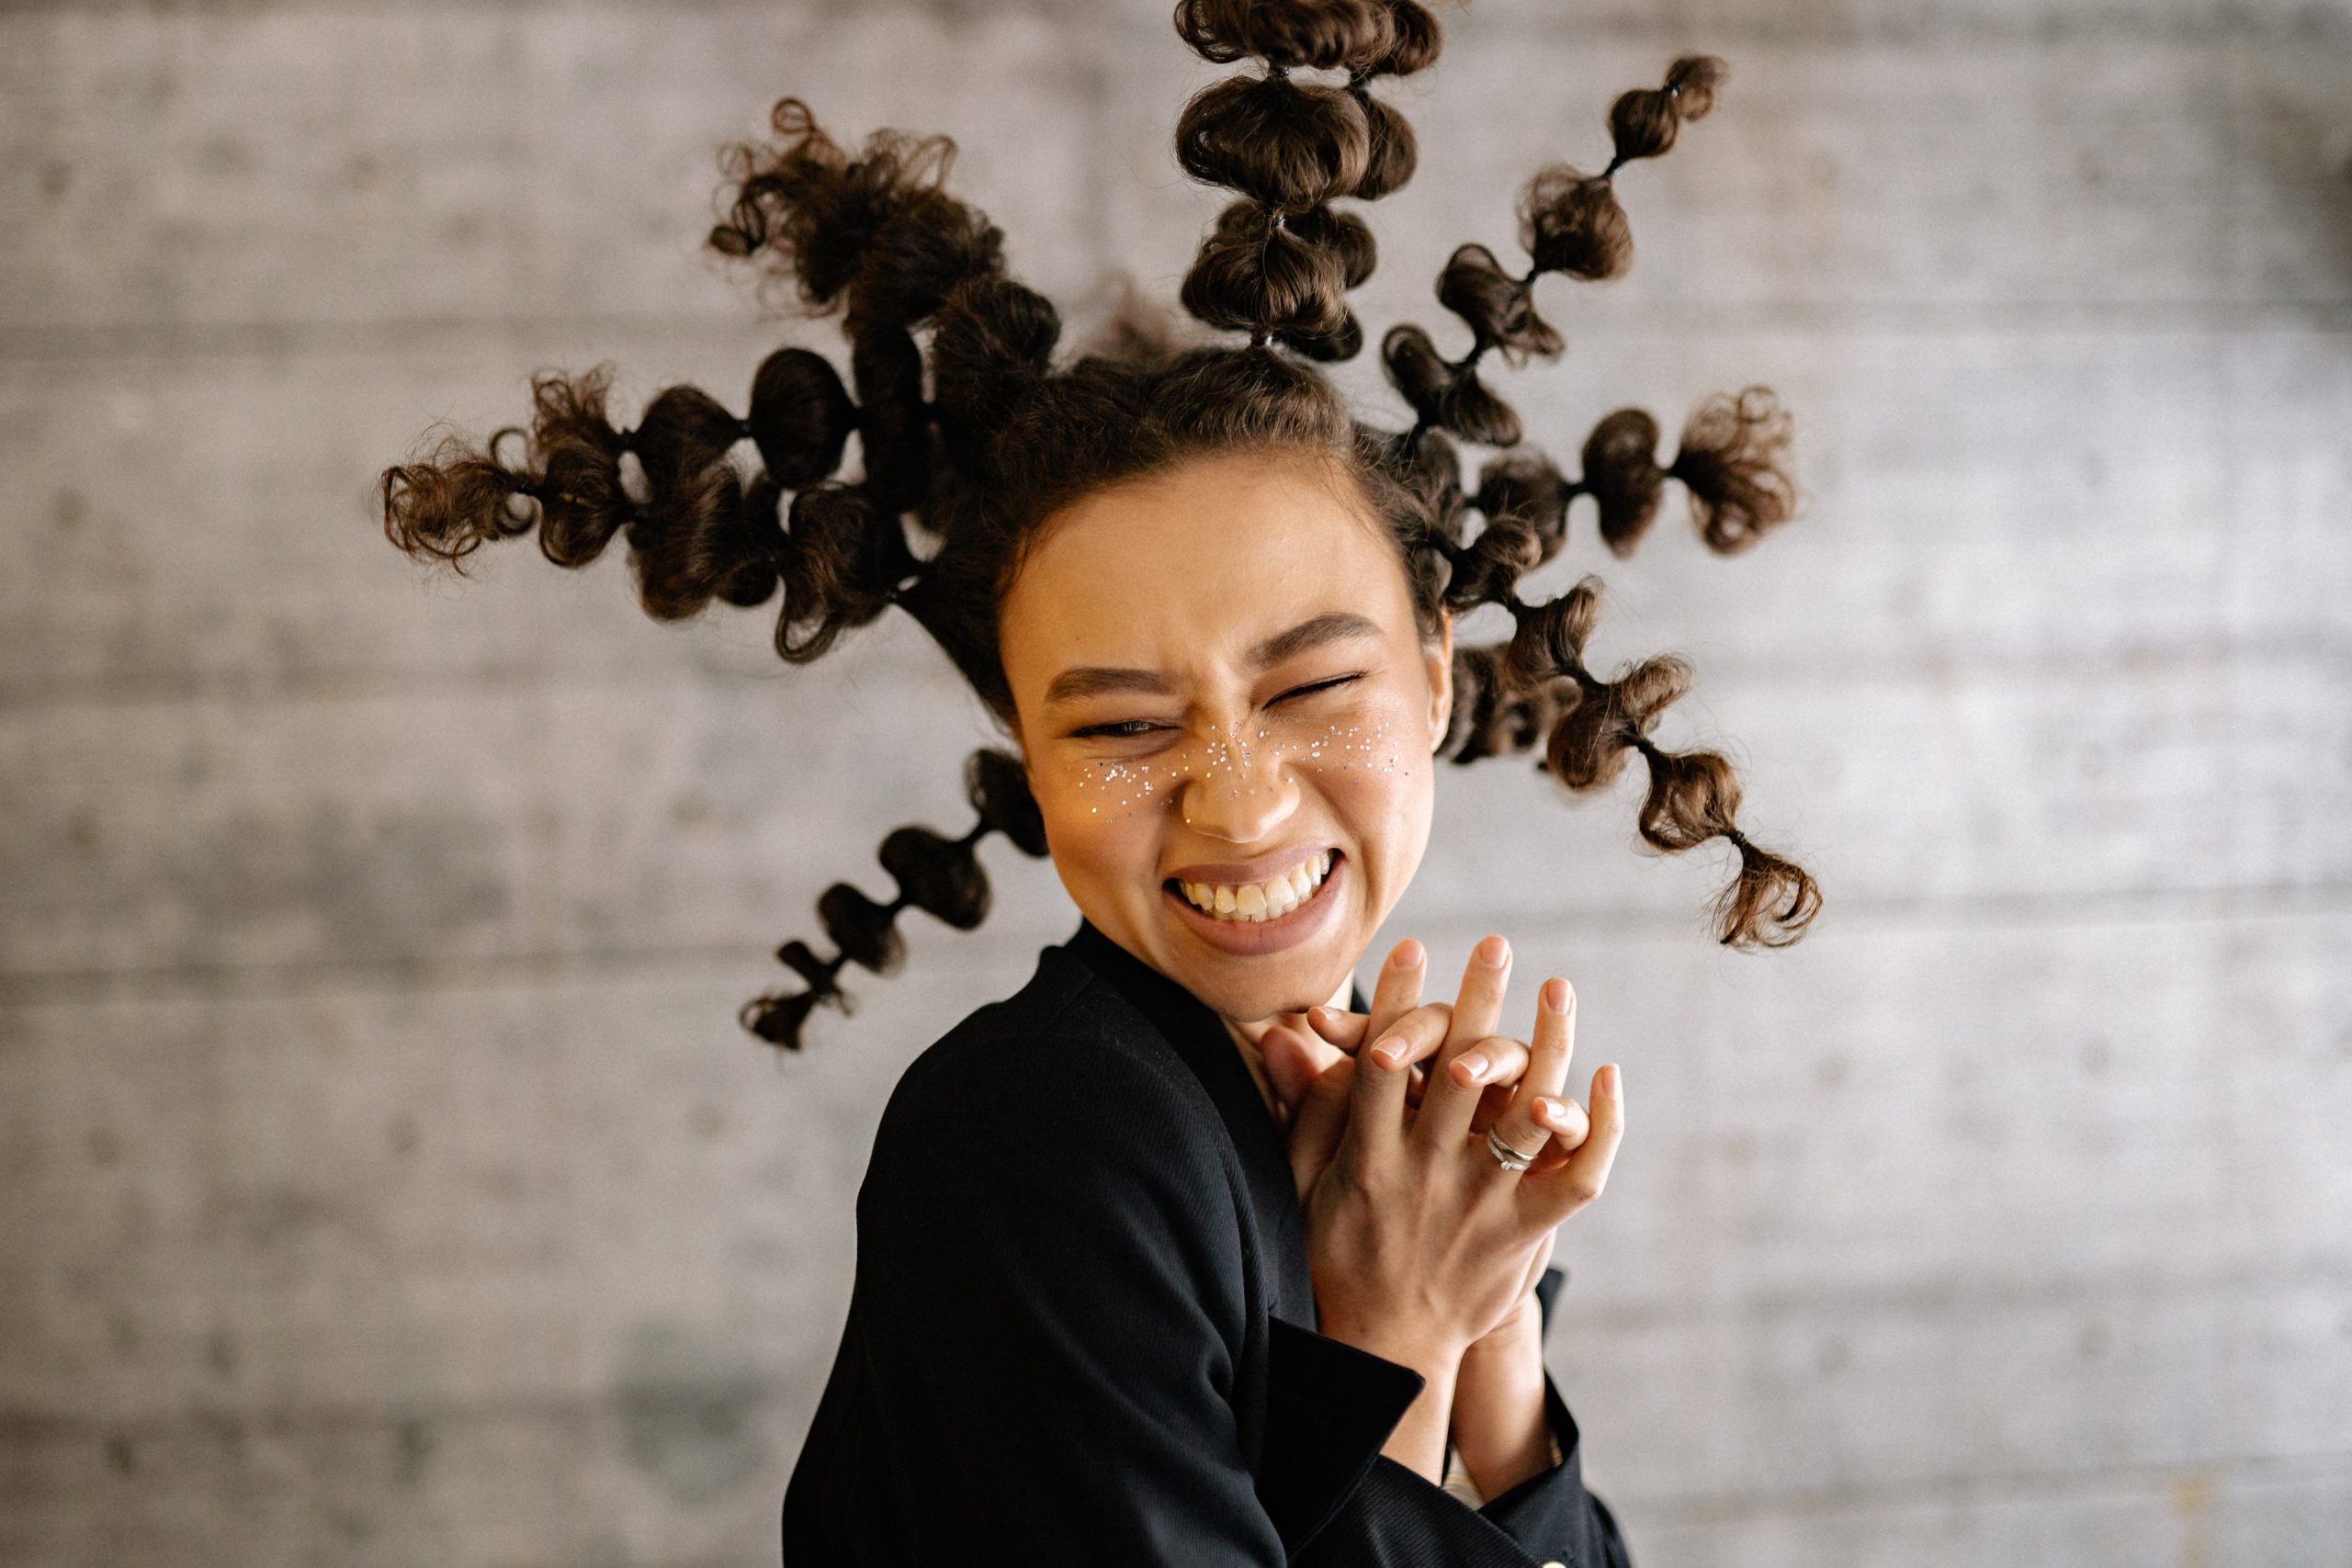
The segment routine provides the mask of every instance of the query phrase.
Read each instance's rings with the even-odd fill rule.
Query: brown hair
[[[408,553],[457,564],[485,541],[533,532],[550,561],[580,567],[625,536],[642,606],[662,620],[783,595],[775,637],[780,657],[805,663],[895,604],[922,625],[1002,724],[1013,710],[997,648],[997,609],[1037,525],[1092,490],[1214,451],[1281,448],[1321,456],[1354,484],[1396,543],[1425,637],[1451,612],[1501,604],[1516,622],[1507,641],[1455,649],[1453,717],[1438,753],[1459,763],[1530,750],[1570,791],[1602,789],[1637,752],[1648,771],[1638,834],[1664,852],[1725,839],[1738,863],[1713,911],[1718,939],[1736,947],[1782,946],[1802,935],[1821,905],[1813,878],[1739,831],[1737,776],[1717,752],[1664,750],[1649,731],[1690,680],[1682,660],[1653,657],[1603,680],[1583,659],[1600,604],[1597,579],[1531,604],[1516,584],[1564,547],[1572,502],[1590,496],[1605,547],[1628,555],[1655,518],[1668,478],[1683,485],[1699,534],[1718,553],[1744,550],[1794,513],[1786,414],[1760,386],[1702,401],[1663,463],[1657,421],[1626,408],[1594,427],[1574,479],[1521,441],[1521,421],[1479,372],[1490,349],[1513,366],[1563,352],[1532,292],[1545,272],[1600,280],[1623,272],[1633,245],[1613,178],[1623,163],[1661,154],[1713,104],[1724,68],[1708,55],[1675,59],[1661,86],[1622,94],[1609,117],[1615,155],[1595,175],[1562,164],[1538,171],[1519,205],[1528,270],[1515,276],[1482,244],[1458,248],[1439,276],[1439,300],[1469,328],[1469,348],[1450,361],[1419,325],[1391,327],[1378,357],[1415,417],[1401,430],[1360,423],[1315,362],[1351,358],[1365,341],[1346,297],[1374,267],[1372,230],[1334,200],[1371,200],[1406,183],[1419,157],[1410,126],[1370,87],[1436,59],[1440,29],[1419,0],[1180,0],[1177,31],[1204,59],[1259,66],[1196,94],[1177,125],[1178,159],[1192,175],[1238,192],[1203,240],[1180,297],[1198,322],[1249,333],[1246,344],[1194,344],[1135,320],[1057,366],[1060,321],[1053,304],[1004,272],[1001,231],[945,189],[953,143],[883,130],[853,152],[829,138],[797,98],[775,106],[769,141],[729,146],[723,160],[731,194],[707,243],[792,289],[810,314],[839,313],[849,343],[847,380],[823,355],[786,346],[758,367],[743,417],[690,385],[662,389],[628,430],[610,421],[610,367],[534,378],[532,420],[478,443],[447,432],[380,480],[387,535]],[[776,954],[805,984],[745,1004],[745,1028],[792,1049],[815,1005],[851,1006],[838,976],[847,963],[888,974],[904,957],[895,915],[911,906],[970,930],[990,904],[975,842],[997,830],[1036,857],[1048,847],[1019,761],[991,748],[970,757],[964,782],[977,821],[958,839],[908,826],[884,839],[879,860],[898,886],[887,902],[836,882],[817,903],[832,954],[790,941]],[[1456,441],[1498,448],[1467,485]],[[760,460],[747,479],[732,453],[746,440]],[[859,477],[837,477],[854,434]],[[1344,73],[1344,82],[1294,80],[1293,72]]]

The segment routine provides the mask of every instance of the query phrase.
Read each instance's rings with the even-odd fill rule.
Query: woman
[[[775,265],[813,310],[842,313],[854,396],[821,355],[787,347],[761,366],[744,420],[690,386],[664,389],[627,433],[605,417],[604,373],[538,378],[533,427],[481,449],[458,436],[384,477],[387,530],[405,549],[447,559],[533,527],[550,559],[578,566],[626,530],[643,604],[664,618],[784,592],[778,651],[804,662],[896,603],[938,640],[1014,745],[973,758],[967,785],[980,821],[959,840],[903,827],[883,841],[891,901],[838,883],[819,902],[833,955],[791,942],[778,952],[808,987],[752,1004],[746,1024],[789,1047],[847,963],[893,970],[909,905],[968,929],[989,901],[972,845],[989,829],[1047,855],[1083,918],[1013,997],[978,1008],[917,1059],[889,1098],[859,1199],[857,1272],[841,1350],[785,1500],[786,1562],[1622,1563],[1615,1522],[1582,1485],[1578,1432],[1540,1357],[1554,1226],[1600,1192],[1623,1126],[1613,1066],[1593,1076],[1589,1113],[1567,1095],[1573,998],[1547,981],[1525,1040],[1504,1032],[1508,944],[1483,941],[1451,1001],[1426,1000],[1419,943],[1397,944],[1366,1002],[1350,976],[1422,857],[1436,763],[1532,749],[1572,789],[1602,785],[1638,750],[1650,773],[1640,831],[1664,851],[1729,840],[1739,864],[1717,908],[1720,937],[1741,946],[1794,941],[1819,905],[1812,880],[1738,831],[1736,779],[1714,753],[1665,751],[1647,734],[1688,672],[1660,658],[1603,681],[1583,664],[1597,585],[1530,604],[1516,582],[1562,547],[1572,499],[1592,495],[1605,541],[1630,550],[1675,476],[1714,548],[1738,550],[1789,516],[1784,419],[1761,389],[1704,405],[1665,467],[1648,415],[1622,410],[1592,433],[1576,481],[1526,449],[1503,452],[1464,490],[1453,438],[1514,448],[1517,418],[1480,378],[1479,359],[1558,354],[1532,292],[1542,273],[1613,276],[1631,251],[1612,175],[1710,106],[1721,64],[1694,55],[1613,107],[1610,167],[1539,173],[1522,204],[1523,276],[1465,245],[1439,281],[1473,342],[1450,363],[1418,327],[1388,333],[1381,360],[1418,417],[1402,433],[1361,426],[1316,366],[1363,344],[1345,294],[1372,270],[1370,231],[1332,200],[1380,197],[1413,171],[1412,133],[1371,85],[1435,59],[1437,28],[1416,0],[1185,0],[1177,28],[1206,58],[1260,64],[1196,96],[1177,129],[1185,168],[1241,193],[1205,241],[1182,291],[1192,315],[1249,342],[1197,344],[1138,321],[1058,366],[1053,307],[1004,274],[998,231],[943,189],[950,146],[883,131],[852,156],[786,99],[773,145],[732,151],[733,200],[711,243]],[[1453,616],[1489,603],[1512,613],[1508,642],[1456,649]],[[748,437],[763,462],[747,487],[729,451]],[[855,433],[862,474],[833,479]]]

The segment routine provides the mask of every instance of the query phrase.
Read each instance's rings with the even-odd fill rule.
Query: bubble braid
[[[1655,519],[1668,478],[1683,485],[1701,537],[1720,554],[1744,550],[1794,513],[1787,415],[1760,386],[1702,401],[1663,463],[1657,422],[1635,408],[1611,413],[1586,438],[1576,479],[1521,442],[1519,417],[1478,376],[1487,350],[1514,367],[1563,353],[1563,338],[1535,310],[1534,280],[1550,271],[1594,281],[1623,273],[1633,247],[1612,178],[1623,163],[1661,154],[1713,105],[1724,67],[1708,55],[1677,58],[1661,86],[1621,95],[1609,115],[1615,156],[1595,175],[1559,164],[1537,172],[1518,205],[1528,270],[1513,276],[1483,244],[1458,248],[1438,278],[1438,299],[1471,329],[1470,348],[1448,362],[1419,326],[1391,328],[1380,359],[1416,418],[1401,432],[1362,423],[1317,365],[1359,354],[1364,333],[1347,299],[1377,259],[1371,227],[1333,202],[1374,200],[1407,183],[1419,162],[1412,129],[1372,87],[1434,62],[1442,40],[1419,0],[1179,0],[1176,31],[1204,59],[1250,67],[1194,95],[1175,128],[1178,160],[1191,175],[1238,193],[1204,237],[1179,299],[1198,323],[1249,335],[1245,345],[1198,343],[1170,321],[1134,312],[1057,366],[1061,322],[1051,302],[1006,274],[997,227],[945,190],[954,143],[886,130],[846,150],[793,97],[774,106],[768,141],[726,147],[724,209],[706,242],[810,314],[842,319],[850,373],[807,347],[778,348],[757,367],[743,417],[691,385],[660,389],[629,429],[608,416],[612,367],[533,377],[531,419],[478,442],[445,429],[381,476],[384,528],[396,546],[458,570],[481,545],[533,532],[549,561],[580,568],[623,537],[641,606],[663,621],[781,596],[774,643],[786,661],[808,662],[896,604],[927,630],[1010,736],[1015,714],[997,644],[996,611],[1043,519],[1097,488],[1200,455],[1273,449],[1313,456],[1352,482],[1396,545],[1423,638],[1434,645],[1447,615],[1499,604],[1517,623],[1508,641],[1454,650],[1455,704],[1438,754],[1456,763],[1525,751],[1572,793],[1603,789],[1638,752],[1649,773],[1636,828],[1661,852],[1726,840],[1738,865],[1713,905],[1715,934],[1734,947],[1782,946],[1803,935],[1821,904],[1812,877],[1739,830],[1737,775],[1717,752],[1665,750],[1649,732],[1690,680],[1682,660],[1654,656],[1601,680],[1584,662],[1600,590],[1589,576],[1548,602],[1522,599],[1518,582],[1564,548],[1572,502],[1591,497],[1605,547],[1627,556]],[[884,839],[878,859],[896,887],[887,901],[837,881],[816,904],[831,954],[794,939],[775,951],[802,986],[745,1003],[744,1028],[796,1051],[814,1008],[852,1009],[839,976],[851,964],[885,976],[904,962],[899,912],[918,907],[955,929],[976,928],[991,904],[977,843],[998,831],[1033,858],[1049,854],[1044,822],[1015,754],[988,747],[967,759],[963,784],[977,820],[958,838],[909,825]],[[1497,448],[1467,490],[1457,440]],[[859,474],[838,478],[854,436]]]

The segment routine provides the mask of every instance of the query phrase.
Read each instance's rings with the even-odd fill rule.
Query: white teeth
[[[1180,885],[1183,896],[1199,908],[1219,918],[1253,922],[1277,919],[1310,897],[1330,872],[1331,853],[1326,850],[1294,867],[1288,874],[1270,878],[1263,883],[1234,886],[1189,883]]]

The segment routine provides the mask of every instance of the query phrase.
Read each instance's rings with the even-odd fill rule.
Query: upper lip
[[[1169,879],[1182,882],[1216,884],[1236,886],[1265,882],[1278,874],[1283,874],[1324,852],[1337,852],[1335,845],[1313,844],[1275,851],[1243,863],[1200,863],[1182,867],[1170,874]]]

